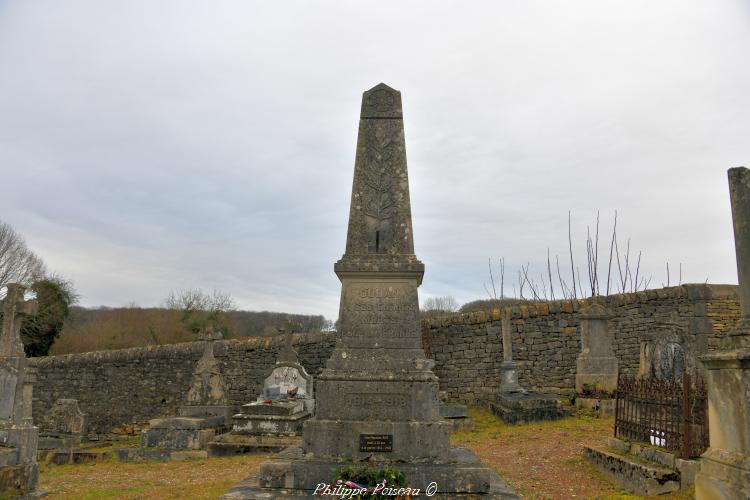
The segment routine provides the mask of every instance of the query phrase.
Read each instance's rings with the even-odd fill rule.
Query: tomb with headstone
[[[750,178],[750,170],[740,167],[729,169],[728,173],[738,275],[741,319],[727,335],[721,348],[700,358],[705,370],[708,391],[709,449],[701,456],[701,468],[695,479],[695,495],[698,500],[750,499]]]
[[[673,312],[667,321],[661,321],[656,323],[653,330],[643,335],[641,339],[638,378],[650,378],[666,380],[681,380],[685,371],[695,372],[696,363],[688,360],[684,329],[680,323],[677,313]]]
[[[417,289],[422,281],[424,266],[416,257],[414,250],[402,111],[400,93],[382,83],[363,93],[346,248],[344,255],[333,267],[342,284],[338,333],[334,351],[317,379],[315,416],[304,424],[302,446],[287,448],[271,461],[262,464],[259,473],[232,489],[222,498],[310,498],[346,470],[372,469],[384,472],[387,466],[404,475],[404,486],[425,491],[434,487],[438,498],[455,498],[461,494],[473,494],[488,498],[517,498],[497,474],[482,464],[469,449],[451,447],[450,424],[439,416],[438,381],[432,370],[433,362],[425,358],[421,343]]]
[[[60,398],[55,401],[52,407],[40,421],[39,446],[39,450],[69,449],[80,444],[86,436],[86,415],[80,410],[77,399]]]
[[[609,321],[611,316],[601,304],[595,302],[582,310],[580,316],[581,344],[582,350],[577,359],[576,368],[576,407],[592,410],[602,417],[614,415],[615,405],[615,393],[617,389],[618,373],[618,361],[614,354],[614,334],[609,328]]]
[[[500,366],[500,373],[501,377],[499,391],[495,394],[491,394],[487,403],[492,412],[507,424],[514,424],[545,420],[554,420],[568,416],[569,412],[563,408],[560,401],[552,395],[526,390],[518,383],[518,368],[512,353],[512,333],[511,312],[510,308],[505,308],[501,318],[501,329],[503,352],[503,360]]]
[[[152,419],[148,428],[141,433],[141,445],[147,447],[155,447],[169,450],[202,449],[218,434],[228,429],[231,421],[231,406],[227,405],[226,387],[219,365],[214,355],[214,342],[222,338],[222,334],[209,328],[199,334],[203,344],[203,353],[195,368],[185,404],[179,407],[177,416],[168,418]]]
[[[297,353],[294,349],[292,332],[290,329],[285,335],[284,346],[275,365],[264,380],[262,391],[256,401],[243,405],[240,413],[233,415],[232,431],[222,435],[208,445],[209,453],[213,455],[229,455],[260,451],[276,451],[301,442],[302,427],[305,421],[313,414],[315,405],[313,379],[299,362]]]
[[[36,488],[39,474],[37,460],[38,428],[33,425],[32,414],[32,392],[37,370],[28,366],[20,333],[23,317],[32,314],[36,307],[36,302],[24,300],[25,287],[18,284],[8,284],[7,293],[2,303],[2,328],[0,332],[0,494],[31,491]]]

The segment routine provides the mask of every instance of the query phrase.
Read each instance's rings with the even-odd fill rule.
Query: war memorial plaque
[[[368,434],[360,434],[360,452],[393,452],[393,435]]]
[[[454,498],[456,493],[478,494],[485,498],[518,498],[494,471],[484,467],[470,450],[450,447],[450,424],[439,416],[438,379],[432,371],[433,361],[425,358],[421,342],[418,293],[425,267],[416,257],[414,249],[402,110],[400,93],[383,83],[363,93],[345,253],[333,268],[342,284],[337,342],[331,356],[316,381],[316,413],[304,426],[302,447],[286,449],[278,459],[263,464],[259,474],[229,492],[225,499],[286,497],[282,489],[306,498],[332,478],[332,472],[341,467],[373,465],[393,467],[404,474],[407,487],[425,490],[433,484],[440,498]]]

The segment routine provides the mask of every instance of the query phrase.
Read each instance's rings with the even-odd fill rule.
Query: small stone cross
[[[278,360],[282,362],[287,362],[298,363],[298,357],[296,352],[293,347],[293,333],[291,328],[286,331],[284,329],[280,329],[281,333],[285,334],[284,344]]]
[[[37,309],[37,302],[34,300],[24,300],[25,286],[18,284],[7,284],[7,296],[2,302],[3,317],[2,328],[0,332],[0,356],[12,356],[17,355],[24,356],[23,345],[20,336],[21,325],[23,317],[31,315],[35,313]]]
[[[208,326],[208,327],[200,331],[198,334],[199,341],[200,340],[209,342],[223,339],[223,334],[219,331],[215,331],[212,326]]]

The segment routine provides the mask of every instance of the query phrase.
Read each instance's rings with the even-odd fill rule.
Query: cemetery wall
[[[149,419],[176,415],[177,408],[183,403],[191,382],[192,373],[203,351],[202,342],[178,344],[64,355],[29,359],[30,364],[39,369],[38,382],[34,388],[33,413],[37,422],[49,410],[58,398],[76,398],[80,408],[87,415],[90,431],[96,433],[117,433],[130,434],[139,431]],[[255,337],[215,342],[214,353],[226,380],[229,402],[236,407],[256,399],[262,388],[262,382],[274,365],[283,344],[283,338],[269,337]],[[314,376],[319,373],[333,348],[334,333],[295,334],[295,346],[302,364]]]
[[[637,374],[640,357],[640,342],[644,334],[658,332],[658,323],[676,321],[680,325],[675,329],[685,340],[686,353],[694,357],[716,347],[718,340],[739,317],[739,303],[735,286],[698,284],[681,286],[603,297],[603,304],[614,314],[608,326],[614,331],[614,348],[621,373],[632,375]],[[483,399],[486,394],[498,390],[503,349],[500,325],[500,309],[440,317],[422,323],[423,346],[436,363],[434,370],[440,381],[441,390],[446,391],[450,400],[470,404]],[[588,300],[562,300],[553,302],[514,306],[511,313],[513,357],[519,367],[519,382],[527,389],[563,394],[572,393],[575,388],[576,359],[581,349],[579,311],[588,304]]]
[[[197,342],[29,359],[39,370],[39,381],[34,390],[34,414],[37,421],[49,410],[57,398],[78,398],[81,410],[88,415],[91,431],[99,433],[137,433],[149,419],[174,415],[186,395],[195,365],[202,353],[202,344]],[[610,322],[621,373],[634,374],[638,370],[641,336],[654,331],[658,323],[672,320],[675,312],[680,331],[693,355],[715,348],[719,339],[739,317],[739,302],[733,285],[701,285],[681,286],[606,297],[604,303],[614,315]],[[435,360],[435,372],[440,379],[440,385],[452,401],[474,404],[499,385],[502,350],[499,310],[452,315],[423,322],[422,339],[427,355]],[[565,394],[575,388],[575,363],[580,350],[579,311],[589,303],[585,300],[565,300],[512,307],[512,337],[514,358],[518,364],[520,382],[525,388]],[[255,399],[260,392],[263,379],[275,363],[284,339],[271,337],[217,341],[215,354],[227,382],[229,402],[236,407]],[[318,374],[333,350],[335,333],[296,334],[295,343],[302,363],[314,377]]]

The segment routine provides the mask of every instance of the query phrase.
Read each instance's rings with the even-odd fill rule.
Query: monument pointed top
[[[363,93],[362,105],[360,119],[384,118],[389,119],[403,119],[402,111],[401,94],[400,92],[383,83],[381,83]]]

